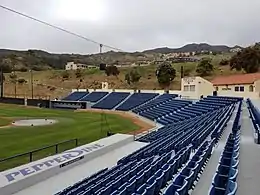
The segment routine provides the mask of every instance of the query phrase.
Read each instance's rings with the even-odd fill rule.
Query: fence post
[[[58,152],[58,144],[55,145],[56,149],[56,155]]]
[[[33,160],[32,155],[34,153],[30,152],[30,162],[34,161]]]

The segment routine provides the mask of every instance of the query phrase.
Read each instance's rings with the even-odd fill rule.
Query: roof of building
[[[244,84],[253,84],[255,81],[260,79],[260,73],[254,73],[250,74],[245,74],[235,75],[225,76],[217,77],[215,78],[211,81],[213,85],[227,85]]]

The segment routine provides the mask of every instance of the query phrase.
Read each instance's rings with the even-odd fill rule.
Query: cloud
[[[258,36],[260,33],[260,27],[258,24],[260,0],[231,0],[227,1],[223,0],[181,0],[133,0],[129,1],[115,0],[43,0],[0,0],[0,4],[10,7],[67,29],[100,42],[129,51],[141,50],[158,47],[178,47],[188,43],[197,42],[207,42],[212,44],[243,45],[245,46],[258,41]],[[0,16],[3,21],[0,33],[0,48],[24,49],[33,48],[42,49],[52,52],[85,53],[89,53],[98,52],[98,46],[64,33],[58,31],[5,11],[0,9]]]

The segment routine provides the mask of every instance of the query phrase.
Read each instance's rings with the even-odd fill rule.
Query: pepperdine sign
[[[53,156],[25,165],[9,170],[5,171],[1,173],[3,177],[5,178],[5,182],[8,186],[8,184],[25,178],[29,176],[33,175],[51,168],[59,166],[61,168],[85,158],[84,157],[85,155],[96,150],[98,150],[104,147],[105,145],[98,143],[90,145],[89,145],[82,147],[76,148],[72,150],[66,151],[58,155]],[[0,181],[4,178],[0,178]]]

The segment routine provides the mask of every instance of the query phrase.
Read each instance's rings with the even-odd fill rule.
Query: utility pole
[[[100,49],[100,55],[102,53],[103,45],[104,44],[101,44],[99,45]]]
[[[4,85],[3,87],[4,83],[4,79],[3,68],[1,65],[1,98],[3,98],[3,97]]]
[[[12,71],[13,69],[12,73],[14,77],[13,76],[14,86],[14,95],[16,99],[17,93],[17,79],[14,65],[13,64]]]
[[[32,100],[34,96],[33,91],[33,72],[34,71],[30,70],[31,84],[31,94],[32,98],[31,96]]]

